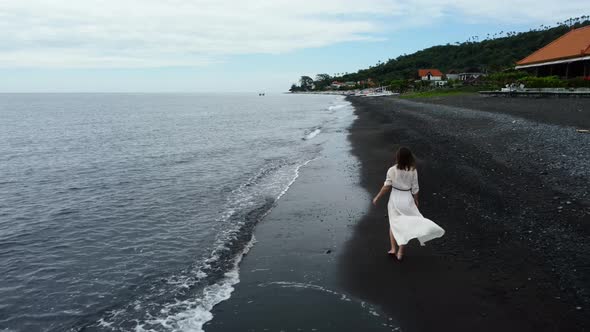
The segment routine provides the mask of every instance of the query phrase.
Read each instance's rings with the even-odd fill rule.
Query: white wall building
[[[418,76],[424,81],[437,81],[442,80],[443,76],[443,75],[441,71],[437,69],[419,69],[418,72]]]

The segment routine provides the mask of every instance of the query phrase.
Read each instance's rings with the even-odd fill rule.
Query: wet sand
[[[445,228],[446,235],[422,247],[414,240],[401,263],[386,255],[388,244],[385,199],[377,208],[373,208],[358,222],[341,258],[339,271],[341,286],[355,296],[378,305],[397,322],[403,331],[582,331],[589,330],[590,280],[590,207],[588,190],[590,181],[590,135],[576,133],[575,129],[590,124],[590,100],[567,101],[562,108],[563,100],[490,98],[475,96],[458,96],[418,102],[402,100],[394,97],[376,98],[349,98],[355,106],[358,117],[349,132],[354,153],[361,161],[361,184],[373,195],[379,190],[397,147],[404,145],[411,147],[417,155],[420,184],[420,208],[423,214]]]

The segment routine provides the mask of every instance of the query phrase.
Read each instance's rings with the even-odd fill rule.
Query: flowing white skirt
[[[390,226],[396,241],[398,245],[406,245],[412,239],[417,238],[422,246],[425,242],[443,236],[445,232],[442,228],[432,221],[422,216],[414,202],[413,197],[410,191],[400,191],[392,188],[388,204],[388,213]]]

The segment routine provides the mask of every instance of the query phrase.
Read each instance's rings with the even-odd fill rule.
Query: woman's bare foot
[[[390,228],[389,235],[390,239],[391,247],[390,251],[388,251],[388,254],[393,255],[395,255],[396,251],[396,246],[397,244],[394,237],[392,232]]]
[[[404,247],[402,246],[401,245],[398,249],[397,254],[396,256],[399,261],[401,261],[403,257],[403,251]]]

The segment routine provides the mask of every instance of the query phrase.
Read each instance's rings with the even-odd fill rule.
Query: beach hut
[[[567,33],[549,44],[517,62],[515,69],[524,70],[538,76],[549,76],[554,75],[566,78],[579,77],[590,77],[590,26],[580,28],[571,30]]]

